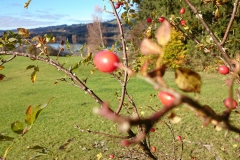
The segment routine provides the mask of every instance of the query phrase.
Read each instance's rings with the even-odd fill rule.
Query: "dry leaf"
[[[166,21],[163,21],[162,25],[158,28],[156,36],[158,44],[162,46],[165,46],[167,44],[171,37],[171,25],[168,21],[164,20]]]
[[[162,53],[162,51],[159,45],[154,42],[153,40],[147,39],[145,37],[141,43],[140,49],[142,54],[158,54]]]
[[[180,122],[181,120],[181,118],[177,116],[174,112],[171,112],[171,113],[168,117],[170,121],[172,124],[176,124]]]
[[[4,79],[5,75],[1,74],[0,75],[0,81],[2,81]]]
[[[215,19],[219,19],[220,17],[220,13],[218,7],[215,12]]]
[[[189,92],[195,92],[200,93],[202,81],[201,80],[201,76],[197,73],[189,69],[185,68],[177,68],[175,72],[175,81],[178,86],[178,88],[182,90],[182,91]]]
[[[0,70],[3,70],[4,68],[4,66],[0,66]]]
[[[29,36],[30,34],[28,30],[24,28],[17,28],[18,32],[18,34],[24,38],[30,37]]]
[[[165,67],[167,66],[163,64],[163,65],[156,69],[148,73],[147,75],[152,78],[159,77],[163,77],[164,74],[167,67]]]

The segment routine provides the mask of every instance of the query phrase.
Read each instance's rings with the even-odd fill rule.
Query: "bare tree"
[[[102,25],[101,21],[101,17],[102,9],[100,7],[96,6],[95,7],[95,13],[98,13],[94,15],[93,16],[93,23],[87,25],[87,32],[88,30],[87,39],[87,45],[90,51],[93,52],[97,51],[97,48],[99,48],[99,46],[104,47],[106,44],[106,38],[103,36],[106,31],[106,28]]]

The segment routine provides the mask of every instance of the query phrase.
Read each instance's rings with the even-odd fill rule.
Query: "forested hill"
[[[87,30],[87,25],[89,24],[74,24],[72,25],[62,25],[54,26],[42,27],[31,29],[29,29],[31,37],[38,36],[43,36],[44,34],[48,34],[53,33],[53,34],[56,38],[57,41],[65,40],[68,39],[70,43],[81,43],[86,42]],[[104,35],[107,39],[109,41],[113,40],[119,35],[117,22],[113,20],[110,21],[107,21],[102,23],[102,24],[106,29],[107,32],[104,33]],[[0,29],[0,35],[2,35],[4,31],[1,31]]]

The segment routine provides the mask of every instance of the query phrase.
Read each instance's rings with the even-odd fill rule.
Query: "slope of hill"
[[[57,41],[65,40],[68,39],[70,43],[82,43],[86,42],[87,29],[87,25],[89,24],[77,24],[69,25],[63,24],[65,25],[52,26],[35,28],[33,29],[29,29],[31,36],[31,37],[38,36],[43,36],[44,34],[48,34],[52,33],[56,38]],[[110,41],[116,38],[113,37],[117,37],[119,35],[117,22],[114,20],[110,20],[112,21],[107,21],[102,23],[103,26],[106,27],[107,32],[103,35],[109,40],[107,41]],[[5,32],[0,30],[0,36]],[[17,30],[13,30],[14,32]],[[75,39],[74,41],[72,40]]]

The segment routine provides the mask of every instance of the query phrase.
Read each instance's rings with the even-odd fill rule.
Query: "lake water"
[[[84,44],[70,44],[70,47],[73,52],[75,52],[79,51],[79,50],[82,46]],[[62,47],[60,43],[51,43],[47,44],[54,48],[57,49],[59,49],[59,47]],[[64,45],[64,50],[67,51],[66,45]]]

